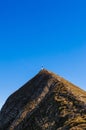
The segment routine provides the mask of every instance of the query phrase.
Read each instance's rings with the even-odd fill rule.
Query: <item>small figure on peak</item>
[[[41,69],[42,70],[45,68],[42,66]]]

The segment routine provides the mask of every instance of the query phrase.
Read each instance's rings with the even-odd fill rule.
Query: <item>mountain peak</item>
[[[46,69],[43,69],[39,71],[38,76],[39,74],[42,75],[48,75],[55,78],[56,79],[61,80],[61,77],[58,75]]]
[[[36,76],[24,85],[18,90],[11,95],[7,100],[2,109],[0,113],[0,130],[58,130],[64,130],[83,129],[81,130],[86,129],[86,92],[82,90],[78,87],[74,85],[68,81],[61,77],[45,69],[42,69]]]
[[[54,75],[52,74],[56,75],[54,73],[46,69],[43,69],[39,71],[39,74],[45,74]]]

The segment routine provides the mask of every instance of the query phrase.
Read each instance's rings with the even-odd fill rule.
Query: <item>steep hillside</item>
[[[1,110],[0,115],[0,130],[86,130],[86,92],[82,90],[78,87],[74,85],[66,80],[57,75],[46,70],[41,70],[37,75],[9,97]]]

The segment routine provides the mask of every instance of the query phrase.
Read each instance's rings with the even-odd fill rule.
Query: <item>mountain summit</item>
[[[44,69],[43,68],[37,75],[9,97],[6,102],[2,108],[0,112],[0,130],[86,130],[86,92],[82,90],[78,87],[69,82],[63,78],[55,74]]]

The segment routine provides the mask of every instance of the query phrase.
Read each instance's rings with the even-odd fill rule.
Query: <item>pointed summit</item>
[[[29,81],[18,90],[11,95],[7,100],[2,109],[0,113],[0,130],[70,130],[76,130],[80,129],[81,130],[85,130],[86,128],[86,92],[82,90],[68,81],[61,77],[45,69],[43,69],[32,79]]]

